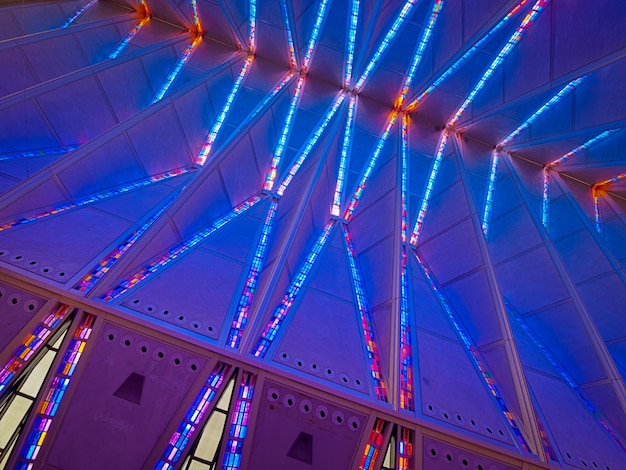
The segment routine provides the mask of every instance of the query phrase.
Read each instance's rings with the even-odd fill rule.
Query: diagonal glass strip
[[[88,3],[80,7],[75,11],[72,14],[61,27],[62,28],[64,29],[71,25],[75,20],[83,14],[97,2],[97,0],[90,0]]]
[[[400,336],[399,340],[400,358],[400,408],[409,411],[414,411],[415,401],[413,383],[414,385],[413,352],[411,326],[411,319],[409,307],[407,260],[407,248],[404,244],[402,248],[400,296]]]
[[[467,352],[471,360],[501,411],[521,450],[527,453],[531,453],[530,449],[515,420],[513,415],[506,404],[492,376],[486,369],[476,347],[471,341],[470,337],[466,333],[462,325],[452,307],[445,296],[441,288],[415,249],[413,249],[413,252],[422,272],[428,281],[433,292],[441,305],[445,311],[450,323]]]
[[[29,158],[43,157],[50,156],[62,155],[69,152],[76,150],[80,145],[72,145],[70,146],[64,146],[56,148],[38,150],[34,151],[23,151],[0,154],[0,162],[24,159]]]
[[[348,18],[347,41],[347,45],[346,49],[347,51],[344,78],[344,89],[349,90],[351,86],[354,57],[356,39],[358,22],[359,18],[360,0],[351,0],[350,7],[350,14]]]
[[[31,223],[48,217],[57,215],[72,209],[83,207],[95,203],[100,202],[127,192],[138,189],[188,173],[190,169],[179,169],[152,176],[148,178],[123,186],[118,187],[98,194],[93,195],[60,205],[50,210],[44,212],[40,212],[23,218],[3,223],[0,227],[0,232],[16,226]]]
[[[549,219],[549,206],[550,202],[549,199],[550,195],[549,172],[549,168],[545,167],[543,170],[543,183],[542,206],[542,223],[546,230],[548,229]]]
[[[369,364],[370,373],[376,396],[379,401],[388,402],[387,391],[378,345],[375,334],[368,300],[365,293],[365,288],[358,263],[356,250],[347,224],[342,224],[344,238],[350,269],[353,287],[357,303],[360,323]]]
[[[68,387],[91,334],[96,317],[87,313],[77,328],[56,374],[47,392],[44,397],[32,426],[26,442],[21,451],[15,468],[24,469],[31,469],[50,430],[53,419],[56,414]]]
[[[193,41],[189,44],[181,55],[177,60],[175,64],[168,74],[165,80],[161,85],[153,98],[149,104],[152,105],[160,101],[169,89],[175,79],[180,72],[187,61],[191,56],[195,49],[200,43],[203,37],[199,35],[195,37]]]
[[[28,363],[39,349],[44,346],[51,335],[60,325],[73,309],[67,305],[60,305],[44,316],[41,321],[34,328],[31,334],[25,337],[21,344],[13,355],[7,362],[0,373],[0,395],[5,391],[10,383]]]
[[[153,261],[145,268],[141,270],[128,279],[120,281],[119,285],[115,288],[108,291],[102,298],[105,302],[110,302],[118,298],[130,289],[135,287],[147,278],[156,272],[167,267],[172,262],[183,255],[217,231],[222,228],[262,200],[263,195],[255,195],[237,206],[220,218],[211,223],[209,226],[197,232],[193,235],[175,246],[165,254],[157,258]]]
[[[203,34],[203,29],[199,16],[197,5],[197,0],[190,0],[193,16],[193,21],[194,23],[196,36],[202,36]]]
[[[419,95],[404,109],[408,112],[413,112],[425,98],[433,92],[437,88],[448,78],[455,72],[477,52],[506,24],[514,17],[529,0],[521,0],[513,9],[482,37],[477,42],[446,70]]]
[[[151,20],[149,15],[141,19],[139,23],[131,28],[126,35],[115,48],[108,56],[109,59],[115,59],[121,55],[140,30]]]
[[[267,175],[264,189],[268,191],[272,191],[276,178],[279,164],[285,149],[286,143],[292,127],[293,120],[300,98],[305,81],[305,75],[300,75],[291,100],[289,109],[283,125],[282,132],[277,145],[275,149],[271,164],[270,169]]]
[[[256,376],[249,372],[243,372],[241,381],[233,413],[232,413],[229,431],[229,437],[227,442],[222,465],[222,470],[237,470],[241,467],[241,463],[243,446],[247,434],[249,421],[251,413],[251,404],[254,392],[256,380]]]
[[[226,344],[231,348],[238,349],[247,322],[250,309],[253,301],[257,286],[259,276],[263,266],[273,222],[278,208],[278,198],[273,198],[270,205],[250,268],[249,268],[245,283],[230,330],[228,339]]]
[[[617,182],[626,179],[626,172],[616,176],[595,184],[593,185],[597,188],[603,186],[609,185]]]
[[[401,426],[398,438],[398,470],[412,470],[415,468],[414,463],[414,453],[413,449],[414,433],[412,429]]]
[[[611,129],[603,132],[592,138],[587,141],[561,157],[545,165],[547,167],[553,167],[560,164],[564,163],[573,157],[577,154],[587,149],[602,140],[619,131],[621,129]]]
[[[307,47],[307,48],[302,65],[302,73],[308,73],[310,65],[320,32],[323,24],[325,20],[327,7],[330,0],[321,0],[317,11],[315,21]]]
[[[363,194],[366,185],[371,175],[383,148],[397,119],[398,115],[397,111],[392,111],[383,132],[379,138],[376,146],[368,162],[367,166],[344,214],[343,218],[347,221],[349,221],[353,214],[359,201]]]
[[[552,108],[571,92],[589,76],[589,74],[573,80],[567,84],[556,94],[552,97],[518,127],[500,142],[499,146],[503,147],[509,144],[522,132],[535,122],[540,117]]]
[[[248,37],[248,52],[251,54],[255,54],[256,50],[256,34],[257,12],[257,0],[249,0],[249,14]]]
[[[354,118],[357,99],[357,95],[351,93],[349,103],[348,112],[342,145],[341,154],[335,190],[333,200],[333,204],[331,208],[331,215],[336,216],[340,216],[340,205],[343,198],[343,190],[345,179],[346,169],[349,161],[352,138],[354,130]]]
[[[488,236],[495,193],[499,160],[499,149],[493,149],[492,156],[489,180],[485,205],[483,212],[482,223],[482,229],[486,238]]]
[[[290,68],[293,70],[297,69],[296,51],[292,32],[290,24],[289,15],[287,8],[286,0],[281,0],[281,10],[283,15],[283,19],[285,28],[287,43],[289,51],[289,58]]]
[[[423,30],[421,39],[418,45],[401,91],[395,105],[396,109],[401,109],[407,96],[416,72],[423,56],[440,13],[444,5],[444,0],[434,0],[431,11],[431,15],[427,24]]]
[[[483,89],[487,82],[504,61],[524,35],[550,0],[537,0],[528,14],[524,18],[521,23],[490,65],[450,121],[448,126],[454,126],[458,121],[480,91]]]
[[[374,426],[369,435],[368,440],[365,446],[359,466],[359,470],[374,470],[378,455],[382,447],[384,439],[384,431],[386,427],[386,423],[382,418],[377,418],[375,422]]]
[[[296,275],[292,280],[288,288],[281,301],[272,314],[262,333],[252,354],[256,357],[264,358],[283,323],[297,299],[308,277],[328,239],[334,227],[335,220],[331,219],[326,225]]]
[[[111,252],[95,266],[91,273],[85,276],[75,287],[79,292],[87,293],[93,289],[121,258],[124,254],[128,252],[132,247],[147,231],[168,209],[178,197],[179,191],[164,204],[139,228],[134,231]]]
[[[442,135],[429,178],[416,223],[413,230],[410,241],[412,245],[416,246],[418,242],[426,215],[430,200],[443,158],[449,134],[447,130],[443,130]]]
[[[370,74],[374,71],[382,57],[400,29],[413,8],[420,0],[406,0],[403,6],[391,27],[372,58],[366,67],[366,69],[358,80],[354,87],[354,91],[358,93],[362,89]]]
[[[222,126],[226,119],[236,96],[246,75],[249,70],[255,56],[248,56],[245,61],[229,93],[220,113],[214,123],[211,130],[206,139],[195,162],[196,165],[203,166],[206,162],[210,152]]]
[[[597,419],[599,423],[604,429],[616,442],[623,451],[626,452],[626,448],[621,441],[602,417],[601,413],[586,394],[579,386],[570,374],[560,364],[556,358],[536,334],[520,313],[514,309],[510,303],[505,300],[505,305],[509,316],[513,317],[537,348],[561,376],[593,416]]]
[[[205,383],[177,429],[170,438],[169,443],[162,456],[155,466],[155,470],[173,470],[181,456],[184,450],[198,429],[204,416],[209,410],[214,399],[221,388],[230,368],[228,364],[218,363],[214,370]]]
[[[325,114],[316,128],[309,137],[306,145],[295,162],[290,168],[281,184],[276,192],[278,196],[282,196],[300,168],[324,132],[327,126],[332,119],[343,102],[346,96],[344,92],[340,91],[337,95],[330,108]]]

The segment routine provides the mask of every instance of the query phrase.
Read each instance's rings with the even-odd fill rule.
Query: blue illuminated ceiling
[[[618,468],[626,461],[626,152],[626,5],[620,0],[572,0],[242,1],[100,0],[10,4],[0,8],[0,61],[5,64],[0,89],[0,273],[123,319],[134,321],[284,377],[293,378],[411,422],[433,423],[486,445],[562,467]]]

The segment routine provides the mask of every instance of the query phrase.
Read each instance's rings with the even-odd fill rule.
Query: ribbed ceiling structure
[[[626,55],[626,4],[621,0],[120,0],[4,2],[0,9],[0,406],[0,467],[48,469],[391,469],[515,469],[568,468],[615,470],[626,468]]]

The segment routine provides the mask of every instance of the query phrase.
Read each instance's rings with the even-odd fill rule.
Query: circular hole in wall
[[[152,313],[156,311],[157,309],[155,305],[146,305],[144,308],[145,311],[149,313]]]
[[[489,427],[487,426],[484,428],[487,433],[489,434],[493,434],[493,430]]]
[[[137,346],[137,350],[138,352],[143,354],[147,353],[149,349],[149,345],[146,341],[139,343]]]
[[[585,460],[580,460],[580,462],[584,467],[588,467],[588,465]]]
[[[112,342],[116,339],[116,331],[114,330],[108,330],[104,332],[104,337],[107,341]]]
[[[290,408],[294,406],[296,404],[296,400],[293,394],[287,394],[283,399],[283,403],[286,407]]]
[[[213,332],[214,331],[214,327],[210,325],[207,328],[207,329],[209,332]]]
[[[310,401],[308,400],[302,400],[300,403],[299,408],[301,412],[306,414],[310,412],[312,408],[312,405]]]
[[[66,277],[67,273],[65,271],[61,271],[56,274],[56,277],[60,279],[64,279]]]
[[[186,367],[188,371],[193,372],[195,372],[199,370],[199,364],[194,360],[192,360],[188,362]]]
[[[288,353],[283,351],[279,355],[280,360],[284,362],[288,362],[290,357]]]
[[[169,364],[175,367],[179,366],[182,362],[182,357],[179,355],[181,354],[176,354],[172,355],[169,362],[171,363]]]
[[[54,268],[47,266],[40,268],[40,272],[44,274],[48,274],[52,272]]]
[[[269,389],[267,393],[267,399],[271,402],[275,402],[280,398],[280,394],[278,390],[274,388],[270,389]]]
[[[470,422],[469,420],[471,427],[477,428],[477,424],[475,420],[474,419],[470,419]]]
[[[450,418],[450,413],[445,410],[441,410],[440,413],[443,418],[447,420],[451,419]]]
[[[133,344],[133,337],[129,335],[124,335],[120,340],[120,344],[124,347],[128,348],[129,347]]]
[[[11,258],[11,262],[12,261],[16,263],[20,263],[19,262],[23,261],[24,258],[23,255],[15,255]]]
[[[153,354],[153,358],[156,360],[161,360],[165,357],[165,353],[164,350],[159,348],[160,349],[155,350]]]
[[[432,458],[436,458],[438,454],[438,450],[436,446],[434,444],[430,444],[427,446],[426,453],[427,455]]]
[[[319,405],[316,409],[316,416],[320,419],[326,419],[328,416],[328,409],[323,405]]]
[[[478,463],[475,468],[477,470],[484,470],[484,466],[482,464]]]
[[[5,249],[0,249],[0,257],[3,257],[9,254],[9,251]]]
[[[334,372],[331,368],[326,368],[324,371],[325,376],[329,378],[330,378],[334,377],[335,373]]]
[[[463,416],[458,413],[455,414],[455,418],[457,422],[458,423],[463,424],[465,420],[464,420]]]
[[[348,428],[354,431],[358,430],[360,427],[360,422],[358,418],[353,416],[352,415],[349,419],[348,417]]]
[[[363,384],[363,383],[360,379],[356,378],[355,380],[354,378],[354,383],[358,388],[362,388]]]
[[[593,464],[594,468],[599,468],[597,463],[594,461],[592,461],[592,466]]]
[[[332,419],[333,423],[337,425],[341,425],[344,423],[345,419],[343,413],[342,413],[339,411],[335,411],[332,415]]]
[[[348,384],[350,379],[349,380],[349,376],[346,374],[342,373],[338,375],[340,381],[345,384]]]
[[[170,317],[171,313],[172,312],[168,309],[163,309],[162,311],[161,309],[160,315],[166,318]]]
[[[445,454],[445,460],[450,463],[453,462],[453,455],[449,452]]]
[[[21,296],[18,294],[13,294],[7,299],[7,303],[12,306],[13,306],[17,305],[20,301],[21,300]]]
[[[131,303],[133,306],[137,306],[141,305],[141,300],[137,298],[136,298],[132,300]]]
[[[304,360],[300,358],[295,358],[294,362],[297,367],[300,368],[304,367]]]
[[[38,266],[39,265],[38,261],[34,260],[32,260],[28,262],[27,265],[29,268],[34,268]]]
[[[201,326],[200,322],[196,321],[192,321],[191,323],[191,327],[196,330],[201,328]]]
[[[38,301],[34,300],[35,299],[30,299],[25,302],[23,307],[24,311],[31,312],[35,311],[38,307],[39,305]]]
[[[176,315],[175,321],[180,324],[185,323],[186,321],[186,316],[181,314],[177,316]]]
[[[427,404],[425,409],[426,413],[431,415],[435,415],[437,411],[435,407],[431,404]]]
[[[315,373],[319,372],[320,368],[320,366],[316,363],[314,362],[310,364],[309,367],[310,370]]]

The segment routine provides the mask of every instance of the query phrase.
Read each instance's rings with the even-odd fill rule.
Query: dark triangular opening
[[[313,436],[310,434],[301,431],[286,455],[290,457],[308,464],[312,464],[312,452]]]
[[[144,376],[133,372],[128,377],[119,387],[113,395],[136,404],[140,404],[145,377]]]

